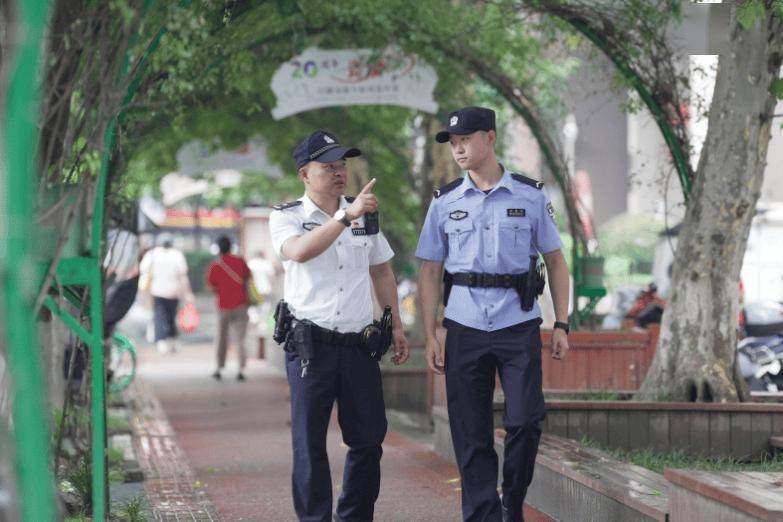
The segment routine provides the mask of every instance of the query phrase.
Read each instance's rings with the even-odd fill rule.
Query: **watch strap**
[[[566,334],[568,334],[570,330],[570,327],[568,323],[563,322],[555,321],[553,327],[554,328],[559,328],[565,331]]]

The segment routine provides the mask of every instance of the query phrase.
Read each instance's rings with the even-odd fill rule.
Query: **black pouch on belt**
[[[390,347],[392,340],[392,314],[390,306],[386,306],[380,321],[375,321],[363,329],[361,333],[361,342],[360,344],[361,350],[373,359],[380,360]]]
[[[289,342],[293,344],[293,347],[301,360],[305,361],[309,361],[313,359],[315,354],[315,350],[312,332],[313,324],[310,320],[297,321],[293,328]]]

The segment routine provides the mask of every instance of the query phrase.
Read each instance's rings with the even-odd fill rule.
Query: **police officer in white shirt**
[[[269,219],[272,242],[285,270],[284,298],[296,320],[312,322],[313,356],[311,360],[304,360],[293,350],[287,352],[287,372],[291,393],[293,448],[293,497],[295,510],[300,521],[328,521],[332,516],[332,486],[326,448],[326,435],[333,404],[337,400],[339,422],[348,452],[334,521],[371,521],[380,486],[380,461],[387,424],[378,361],[360,349],[360,332],[373,321],[371,283],[380,306],[391,306],[393,321],[392,335],[393,363],[402,365],[410,354],[400,319],[395,278],[390,263],[393,253],[382,232],[374,230],[365,214],[377,212],[378,202],[372,191],[376,179],[371,180],[354,199],[343,196],[347,178],[346,158],[360,156],[359,149],[341,146],[334,134],[317,130],[296,146],[293,155],[306,192],[300,200],[276,206]]]

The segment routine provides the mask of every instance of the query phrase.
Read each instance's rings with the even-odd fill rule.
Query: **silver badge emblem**
[[[330,144],[336,143],[335,142],[335,140],[334,140],[330,137],[328,135],[324,135],[324,141]]]
[[[449,215],[450,219],[455,220],[460,220],[466,218],[468,215],[468,211],[457,210],[456,211],[452,211]]]
[[[457,125],[458,121],[458,116],[454,115],[456,116],[452,116],[449,123],[452,127]]]

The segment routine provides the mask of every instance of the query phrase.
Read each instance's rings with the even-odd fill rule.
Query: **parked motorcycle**
[[[741,372],[747,383],[750,391],[768,391],[772,392],[783,391],[783,303],[766,301],[747,304],[742,311],[745,336],[738,344],[738,361],[740,365]]]

